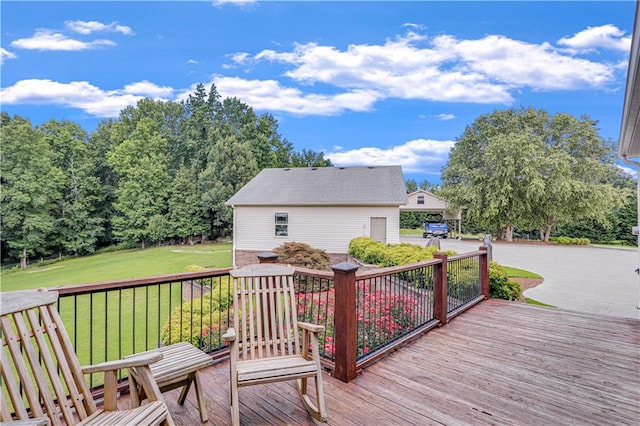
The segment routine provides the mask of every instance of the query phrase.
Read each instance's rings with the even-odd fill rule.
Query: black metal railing
[[[188,341],[206,352],[212,353],[227,350],[221,339],[229,324],[229,307],[233,301],[229,292],[231,280],[227,269],[214,271],[204,271],[147,278],[56,288],[59,293],[58,309],[72,341],[81,365],[88,365],[121,358],[125,356],[181,341]],[[102,385],[100,375],[88,377],[90,387]]]
[[[433,293],[434,283],[434,266],[439,261],[432,261],[403,267],[387,268],[377,271],[360,275],[356,278],[357,359],[362,360],[379,350],[400,340],[429,324],[435,321],[433,305],[434,301]]]
[[[482,297],[481,286],[480,261],[480,254],[478,253],[471,256],[465,255],[452,256],[448,258],[447,273],[447,313],[450,314],[462,308],[466,305],[474,302],[477,298]]]

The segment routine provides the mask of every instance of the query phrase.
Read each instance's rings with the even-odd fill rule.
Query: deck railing
[[[358,371],[406,342],[435,327],[445,325],[448,320],[488,296],[488,260],[485,250],[449,257],[440,253],[432,260],[410,265],[357,272],[358,267],[349,263],[334,265],[331,272],[297,268],[294,277],[297,294],[299,320],[325,325],[320,348],[326,367],[333,370],[335,376],[344,381],[352,380]],[[60,295],[58,307],[82,365],[94,364],[180,341],[188,341],[217,358],[225,357],[229,353],[221,338],[229,325],[232,299],[229,269],[221,269],[56,288]],[[102,384],[98,378],[90,377],[90,387],[98,387]]]

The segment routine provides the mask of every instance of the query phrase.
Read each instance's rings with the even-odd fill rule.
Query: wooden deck
[[[365,370],[351,383],[345,384],[326,374],[324,387],[330,425],[429,425],[436,424],[459,425],[640,425],[640,320],[598,316],[489,299],[454,319],[447,327],[434,330]],[[293,382],[240,388],[241,422],[245,425],[318,424],[302,409]],[[231,424],[228,402],[228,360],[204,370],[203,380],[210,422],[215,425]],[[195,395],[192,389],[184,407],[177,405],[178,390],[164,395],[177,425],[200,425]]]

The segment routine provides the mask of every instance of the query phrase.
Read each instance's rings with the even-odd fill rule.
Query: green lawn
[[[533,272],[522,269],[517,268],[508,266],[502,266],[504,267],[509,278],[530,278],[543,279],[542,276]]]
[[[5,291],[90,283],[122,279],[145,277],[184,272],[187,265],[198,265],[208,268],[222,268],[231,266],[232,258],[232,245],[228,243],[215,243],[211,244],[165,246],[143,249],[118,251],[87,256],[70,259],[40,267],[36,266],[23,270],[14,270],[3,272],[0,276],[0,290]]]

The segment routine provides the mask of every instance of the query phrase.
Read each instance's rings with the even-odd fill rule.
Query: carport
[[[448,223],[452,234],[457,237],[461,234],[461,210],[453,210],[449,208],[449,203],[445,200],[428,191],[422,189],[407,195],[407,205],[400,205],[400,211],[413,212],[421,212],[427,214],[441,214],[444,222]]]

